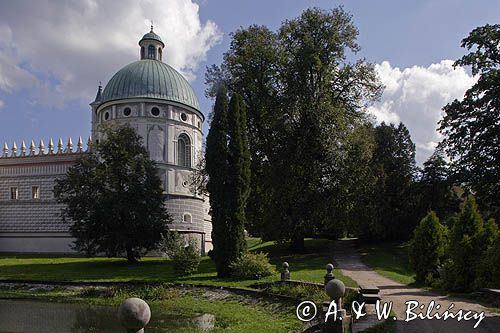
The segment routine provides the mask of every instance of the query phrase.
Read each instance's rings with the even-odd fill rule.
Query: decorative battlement
[[[10,149],[7,143],[4,144],[2,156],[0,154],[0,159],[38,156],[60,155],[67,154],[77,154],[92,151],[92,137],[88,138],[86,150],[84,150],[83,142],[81,136],[80,136],[75,150],[73,150],[73,144],[72,139],[70,136],[65,146],[61,138],[60,137],[56,148],[52,137],[49,142],[47,149],[42,138],[37,148],[33,139],[28,150],[24,140],[23,141],[19,150],[15,141],[13,143]]]

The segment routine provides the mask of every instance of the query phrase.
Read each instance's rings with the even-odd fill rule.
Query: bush
[[[166,233],[162,234],[162,238],[158,246],[158,250],[171,259],[179,249],[185,245],[185,240],[178,232],[174,231],[169,231]]]
[[[320,286],[304,284],[271,284],[264,290],[269,293],[288,296],[303,300],[311,300],[315,302],[320,304],[328,298],[324,290],[324,287]]]
[[[421,283],[431,284],[434,279],[438,277],[438,269],[444,256],[446,241],[446,228],[440,223],[438,218],[434,212],[430,211],[420,222],[420,223],[414,231],[414,235],[410,247],[410,262],[416,274],[416,282]]]
[[[481,259],[486,256],[486,252],[492,241],[491,235],[487,235],[489,227],[485,228],[483,220],[478,211],[477,204],[472,196],[466,202],[458,218],[456,219],[451,232],[449,254],[451,261],[450,267],[448,267],[449,274],[446,274],[448,280],[444,281],[444,285],[449,289],[460,291],[470,291],[477,282],[481,280],[481,274],[483,261]]]
[[[269,276],[275,273],[274,266],[270,264],[267,255],[263,253],[253,253],[247,252],[234,262],[230,264],[230,268],[232,273],[232,276],[239,279],[259,279],[263,277]]]
[[[479,270],[479,275],[475,282],[475,286],[477,289],[486,287],[495,288],[500,288],[500,234],[494,221],[490,219],[487,223],[485,230],[488,235],[487,241],[491,244],[488,248],[485,255],[481,261],[481,266]]]
[[[199,254],[199,250],[194,240],[190,239],[186,242],[185,238],[181,236],[178,232],[171,231],[162,236],[162,240],[160,245],[159,250],[172,259],[174,271],[179,276],[184,276],[194,274],[198,269],[201,258]]]
[[[146,300],[150,301],[163,300],[175,299],[175,298],[179,297],[180,293],[177,289],[173,288],[169,285],[163,284],[164,285],[152,286],[143,286],[131,289],[125,291],[128,297],[137,297]]]
[[[173,262],[174,270],[177,275],[182,276],[191,275],[197,271],[200,263],[200,257],[198,248],[193,240],[189,240],[187,246],[182,246],[177,249],[173,254],[172,258]]]

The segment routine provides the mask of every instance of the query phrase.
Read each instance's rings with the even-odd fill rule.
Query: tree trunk
[[[128,263],[136,263],[138,262],[135,256],[134,255],[133,251],[131,247],[127,246],[126,248],[127,258]]]
[[[301,253],[305,252],[305,246],[304,239],[303,235],[299,234],[294,234],[294,235],[291,240],[290,246],[290,250],[295,253]]]

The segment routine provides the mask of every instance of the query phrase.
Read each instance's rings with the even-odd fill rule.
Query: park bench
[[[359,288],[359,300],[360,302],[364,302],[366,304],[375,304],[381,299],[379,295],[380,290],[378,287],[369,285],[360,285]]]

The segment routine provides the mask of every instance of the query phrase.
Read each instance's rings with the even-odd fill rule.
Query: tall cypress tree
[[[229,233],[226,240],[229,244],[229,256],[228,260],[233,261],[240,257],[246,247],[244,235],[244,231],[246,219],[245,212],[250,186],[250,156],[246,128],[246,113],[242,97],[238,94],[233,94],[230,101],[228,119],[229,127],[228,131],[229,143],[229,147],[228,164],[229,168],[228,181],[228,193],[230,194],[227,202],[228,206],[228,218]]]
[[[212,222],[213,227],[212,234],[212,238],[214,246],[214,259],[219,277],[227,276],[229,272],[230,257],[229,252],[229,244],[227,241],[228,234],[231,234],[227,223],[228,219],[227,202],[228,196],[228,190],[227,177],[229,169],[228,162],[228,157],[229,153],[227,141],[228,137],[228,118],[227,111],[228,107],[227,90],[221,85],[218,90],[212,115],[212,119],[210,129],[207,137],[206,158],[206,168],[209,178],[207,185],[207,189],[210,195],[210,199]]]

